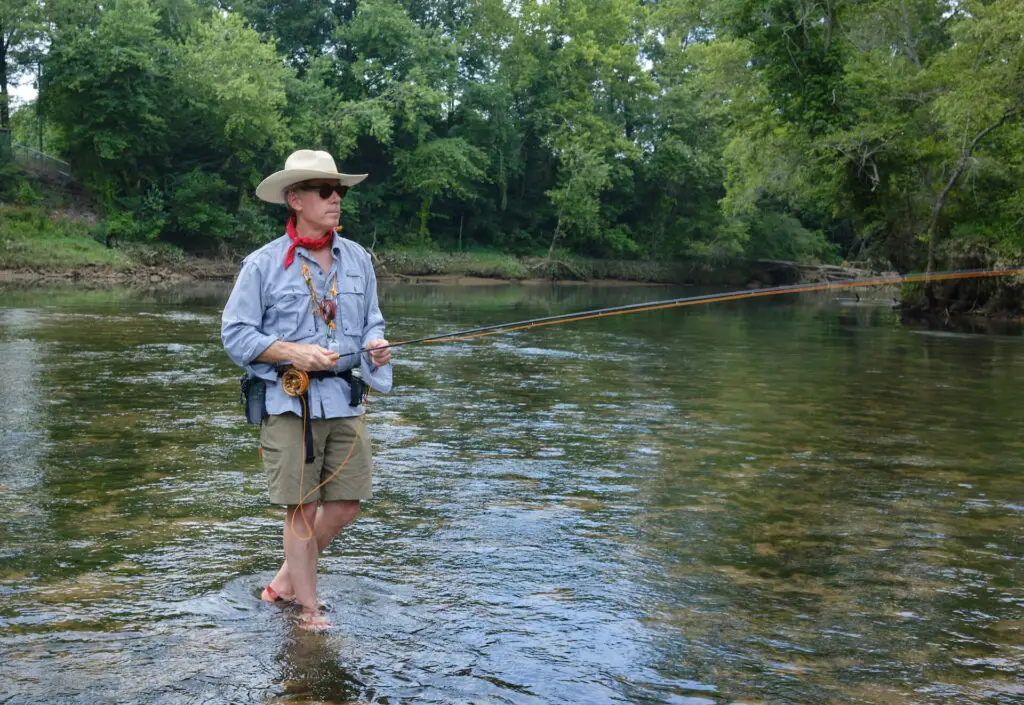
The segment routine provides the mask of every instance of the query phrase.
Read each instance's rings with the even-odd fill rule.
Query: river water
[[[375,497],[321,558],[320,593],[337,628],[323,636],[298,631],[293,613],[257,600],[279,561],[282,511],[267,504],[254,427],[243,424],[235,370],[219,345],[219,312],[229,289],[211,284],[172,291],[0,290],[0,703],[481,703],[1022,703],[1024,694],[1024,337],[941,333],[903,328],[884,301],[792,296],[621,316],[463,342],[396,349],[394,393],[372,399],[367,419],[376,452]],[[422,285],[382,285],[381,298],[392,340],[588,308],[685,295],[679,289],[522,286],[449,287]]]

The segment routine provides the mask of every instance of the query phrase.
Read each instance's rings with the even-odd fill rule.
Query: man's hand
[[[368,349],[368,353],[373,364],[379,367],[388,363],[391,359],[391,349],[387,340],[380,339],[376,339],[368,342],[366,346]]]
[[[313,371],[330,370],[337,364],[338,354],[318,345],[294,343],[290,344],[289,357],[291,364],[298,369],[307,372]]]

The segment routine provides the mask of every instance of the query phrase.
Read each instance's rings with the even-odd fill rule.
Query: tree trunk
[[[547,256],[547,259],[550,261],[552,257],[555,246],[561,235],[562,225],[562,221],[560,217],[557,224],[552,238]]]
[[[429,238],[428,222],[432,200],[432,196],[425,196],[421,204],[420,215],[420,221],[419,236],[425,243]]]
[[[0,128],[9,129],[10,109],[9,104],[8,81],[7,47],[6,40],[0,43]]]

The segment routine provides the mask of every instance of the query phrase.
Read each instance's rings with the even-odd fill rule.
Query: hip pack
[[[240,403],[244,406],[246,421],[250,424],[261,424],[263,419],[267,415],[266,398],[266,382],[258,377],[251,377],[247,374],[243,374],[240,379]]]

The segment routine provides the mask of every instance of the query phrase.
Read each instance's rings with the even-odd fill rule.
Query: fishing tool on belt
[[[360,405],[365,398],[368,387],[357,371],[352,369],[341,371],[322,371],[306,372],[292,366],[288,366],[279,372],[279,377],[282,389],[288,396],[301,397],[307,394],[311,379],[341,378],[347,382],[350,388],[349,405],[354,407]]]
[[[250,424],[261,424],[263,419],[267,415],[266,404],[266,382],[258,377],[252,377],[243,372],[240,379],[240,403],[244,406],[246,421]]]
[[[299,398],[301,403],[305,442],[305,454],[306,462],[312,462],[314,458],[314,452],[311,426],[309,412],[309,400],[308,393],[311,379],[317,379],[340,378],[346,381],[349,387],[349,405],[355,408],[365,401],[369,387],[353,369],[338,371],[317,371],[307,372],[290,365],[278,371],[282,390],[289,396]]]

